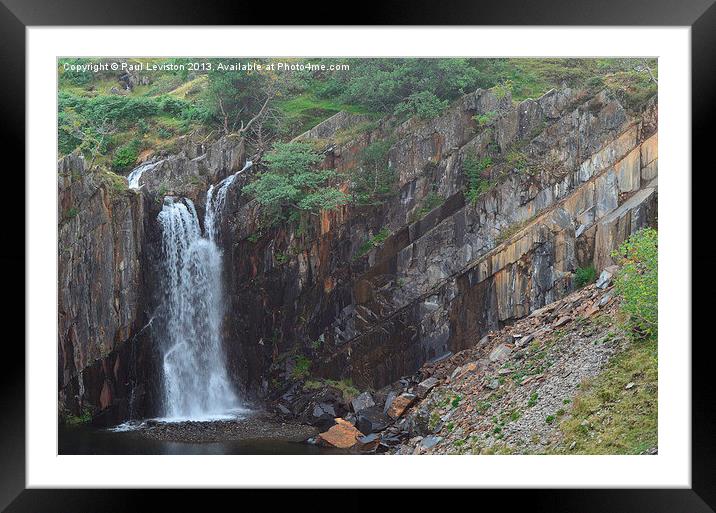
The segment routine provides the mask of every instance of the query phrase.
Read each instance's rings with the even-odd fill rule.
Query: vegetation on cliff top
[[[153,58],[142,62],[173,64],[166,71],[111,71],[85,72],[69,69],[69,65],[100,63],[102,59],[63,59],[59,60],[58,129],[60,155],[78,150],[86,156],[123,172],[133,164],[132,157],[144,151],[173,151],[179,137],[192,133],[204,133],[207,138],[239,131],[261,149],[268,149],[273,142],[288,140],[341,110],[378,117],[387,115],[433,117],[460,95],[480,87],[510,90],[514,100],[539,96],[551,88],[568,85],[612,88],[635,105],[655,92],[656,60],[619,59],[304,59],[299,62],[320,65],[348,65],[350,69],[333,71],[301,69],[288,71],[260,70],[218,70],[219,62],[275,64],[279,59],[207,59],[212,67],[192,67],[191,59],[165,59]],[[127,63],[138,64],[138,60],[126,59]],[[287,59],[292,64],[300,59]],[[117,152],[124,152],[115,160]],[[129,143],[133,152],[126,149]]]

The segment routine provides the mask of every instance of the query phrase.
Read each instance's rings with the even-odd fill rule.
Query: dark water
[[[300,454],[305,455],[328,454],[337,454],[341,452],[301,442],[271,439],[259,439],[233,440],[218,442],[182,442],[152,439],[140,431],[115,432],[105,429],[94,428],[90,426],[77,426],[67,427],[59,426],[59,454],[135,455],[142,454],[187,454],[191,455],[252,454]]]

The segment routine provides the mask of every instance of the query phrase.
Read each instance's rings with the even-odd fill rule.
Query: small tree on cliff
[[[358,154],[359,165],[350,173],[351,183],[351,189],[354,199],[358,203],[366,203],[379,202],[387,196],[394,192],[396,177],[389,163],[388,154],[393,142],[390,138],[371,143]]]
[[[348,198],[338,187],[331,185],[330,181],[335,175],[335,170],[321,170],[315,168],[323,159],[322,155],[316,152],[309,144],[296,142],[274,144],[273,149],[262,158],[268,169],[259,174],[257,180],[244,187],[243,191],[253,196],[262,206],[266,215],[272,223],[285,218],[287,214],[295,216],[303,212],[316,213],[324,209],[331,209],[347,203]]]

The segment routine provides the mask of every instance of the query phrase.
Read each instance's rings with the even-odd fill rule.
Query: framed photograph
[[[356,26],[237,26],[222,8],[192,15],[189,3],[155,3],[143,17],[133,6],[77,2],[70,7],[6,1],[0,10],[6,92],[2,101],[8,154],[17,154],[24,135],[26,151],[13,193],[27,224],[8,223],[26,243],[25,261],[7,262],[25,270],[25,345],[10,357],[4,395],[2,506],[9,511],[101,510],[120,498],[140,508],[149,489],[246,488],[424,488],[515,489],[516,506],[547,507],[552,511],[713,511],[713,402],[704,344],[692,343],[692,322],[709,301],[691,301],[691,255],[693,222],[709,218],[691,185],[694,158],[705,152],[713,92],[715,6],[693,1],[677,13],[658,3],[552,6],[504,4],[484,11],[464,2],[446,12],[433,5],[416,5],[406,17],[386,6],[356,20]]]

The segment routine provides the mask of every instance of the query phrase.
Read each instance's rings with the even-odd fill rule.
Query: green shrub
[[[473,119],[478,125],[478,126],[483,127],[491,123],[496,117],[498,113],[491,111],[486,113],[474,116]]]
[[[575,281],[575,287],[580,288],[596,280],[596,269],[592,266],[582,268],[578,268],[575,273],[574,283]]]
[[[367,204],[382,200],[394,192],[396,179],[396,175],[390,167],[388,160],[388,153],[393,144],[393,139],[383,139],[370,144],[359,153],[358,158],[359,165],[350,173],[352,194],[355,202],[362,204]]]
[[[512,93],[513,86],[511,80],[507,80],[503,82],[494,86],[492,90],[497,98],[500,99],[504,98],[508,93]]]
[[[527,172],[529,171],[527,155],[519,151],[515,150],[511,150],[506,156],[506,162],[515,169],[521,172]]]
[[[416,116],[422,119],[429,119],[438,116],[442,111],[446,109],[449,104],[449,100],[442,100],[432,92],[426,90],[411,94],[403,101],[396,106],[394,113],[398,116]]]
[[[311,362],[306,356],[300,355],[296,358],[294,367],[291,374],[294,379],[303,379],[307,377],[310,372]]]
[[[129,170],[136,162],[138,158],[140,147],[140,140],[133,140],[132,142],[120,147],[115,151],[112,163],[113,168],[118,171],[123,172]]]
[[[491,157],[484,157],[480,159],[473,155],[469,155],[465,157],[463,164],[463,172],[466,177],[466,197],[470,203],[475,204],[480,195],[487,191],[492,187],[492,183],[488,180],[482,177],[482,172],[493,164]]]
[[[69,414],[64,417],[65,424],[72,426],[87,424],[92,420],[92,412],[86,408],[78,415]]]
[[[616,290],[622,298],[622,309],[626,313],[633,328],[645,337],[656,336],[658,329],[658,232],[652,228],[646,228],[635,233],[616,250],[613,255],[621,267],[617,273],[615,282]]]
[[[264,207],[266,214],[272,222],[286,217],[286,213],[317,212],[323,209],[331,209],[347,203],[347,196],[336,187],[329,185],[329,180],[335,176],[334,170],[318,170],[314,169],[323,159],[322,155],[314,150],[310,144],[294,142],[295,143],[276,143],[271,151],[263,157],[268,169],[258,175],[258,179],[244,187],[243,191],[252,196]]]

